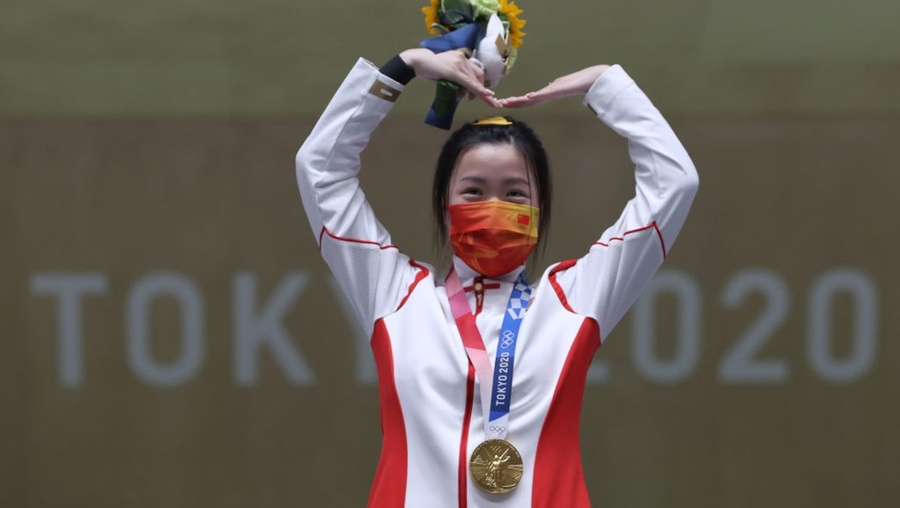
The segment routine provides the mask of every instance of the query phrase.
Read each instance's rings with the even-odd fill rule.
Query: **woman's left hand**
[[[606,65],[596,65],[558,78],[539,90],[531,92],[525,95],[500,99],[499,102],[503,107],[514,108],[533,106],[549,102],[570,96],[585,95],[594,83],[610,67]]]

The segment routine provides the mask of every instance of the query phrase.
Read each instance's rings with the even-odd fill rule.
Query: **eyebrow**
[[[512,177],[504,179],[500,182],[507,185],[518,184],[528,186],[530,182],[526,179],[519,177]],[[460,178],[460,181],[467,181],[480,184],[486,184],[488,180],[482,177],[474,176],[465,176]]]

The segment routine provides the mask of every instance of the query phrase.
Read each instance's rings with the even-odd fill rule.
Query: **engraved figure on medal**
[[[476,485],[482,490],[489,493],[500,494],[509,492],[517,486],[524,472],[522,457],[512,444],[507,441],[499,439],[491,439],[480,444],[473,452],[470,462],[470,472]]]

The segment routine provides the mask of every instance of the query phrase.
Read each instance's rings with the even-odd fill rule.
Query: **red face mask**
[[[532,206],[500,201],[483,201],[483,202],[448,205],[450,228],[449,238],[455,252],[468,266],[485,276],[494,277],[510,272],[524,263],[537,242],[538,209]]]

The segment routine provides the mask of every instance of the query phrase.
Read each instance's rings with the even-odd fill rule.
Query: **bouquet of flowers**
[[[434,37],[423,41],[420,45],[436,53],[452,50],[463,50],[474,61],[484,68],[486,87],[495,87],[515,63],[517,51],[525,34],[522,30],[526,22],[519,17],[523,11],[511,0],[431,0],[430,5],[422,8],[427,29]],[[461,86],[442,80],[438,85],[435,100],[425,122],[449,130],[462,91]]]

